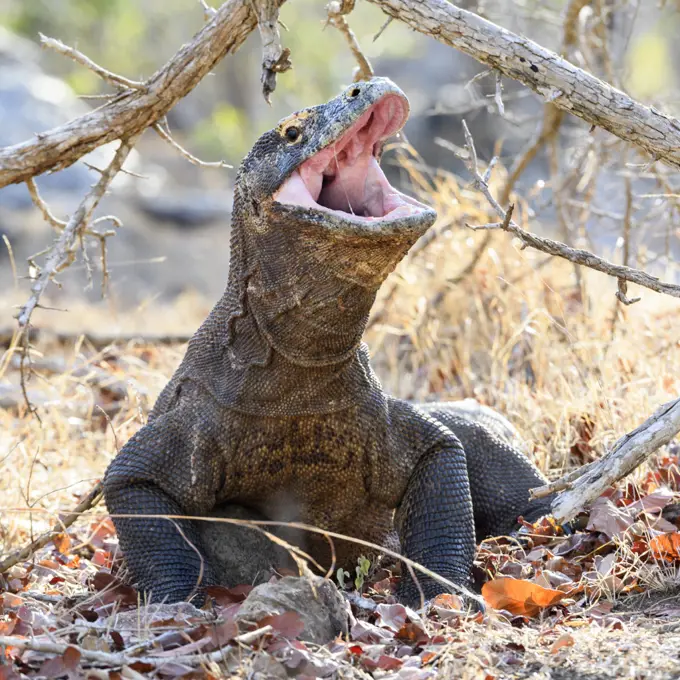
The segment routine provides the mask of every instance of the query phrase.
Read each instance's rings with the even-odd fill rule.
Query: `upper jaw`
[[[378,159],[385,141],[402,128],[408,116],[408,101],[394,85],[372,101],[360,115],[331,141],[298,166],[273,195],[275,202],[315,218],[321,217],[327,222],[367,231],[389,231],[398,223],[415,227],[421,223],[423,231],[433,223],[435,214],[430,208],[392,187],[380,167]]]

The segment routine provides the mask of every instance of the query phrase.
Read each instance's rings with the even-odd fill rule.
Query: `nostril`
[[[350,92],[350,96],[353,98],[357,97],[360,93],[360,88],[356,87]]]

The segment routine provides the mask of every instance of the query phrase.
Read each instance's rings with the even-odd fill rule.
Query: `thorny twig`
[[[374,71],[369,61],[362,51],[354,33],[351,29],[345,17],[348,14],[354,9],[355,0],[332,0],[326,7],[328,18],[328,22],[334,26],[343,34],[358,65],[354,75],[354,82],[369,80],[373,77]]]
[[[167,142],[186,159],[191,163],[200,167],[211,168],[232,168],[232,166],[223,161],[207,162],[201,160],[182,147],[171,135],[168,130],[164,129],[161,123],[155,123],[153,128],[161,138]]]
[[[20,326],[25,328],[30,322],[31,316],[51,279],[67,264],[73,259],[73,247],[82,230],[86,228],[95,209],[107,190],[111,182],[125,161],[136,141],[136,137],[122,141],[111,163],[91,191],[87,194],[69,220],[51,249],[44,265],[37,275],[31,289],[31,296],[18,313],[17,318]]]
[[[145,90],[145,84],[141,82],[131,80],[107,70],[97,64],[76,49],[66,45],[59,40],[45,36],[41,32],[40,37],[42,46],[53,50],[74,60],[92,71],[101,78],[117,88],[123,88],[135,90]]]
[[[462,158],[473,178],[474,184],[484,195],[502,222],[491,225],[482,225],[487,229],[502,229],[511,233],[520,239],[523,248],[528,246],[541,251],[593,269],[625,281],[637,284],[659,293],[665,293],[674,297],[680,297],[680,285],[663,282],[657,278],[637,269],[612,263],[586,250],[573,248],[563,243],[527,232],[516,224],[512,219],[508,219],[508,213],[491,194],[489,187],[480,173],[473,139],[465,122],[463,122],[468,158]],[[465,225],[474,230],[475,226]]]

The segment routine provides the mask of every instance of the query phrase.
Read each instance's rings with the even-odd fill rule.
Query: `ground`
[[[599,501],[567,531],[547,521],[524,528],[517,538],[499,538],[480,545],[475,571],[487,604],[487,614],[460,615],[456,599],[441,597],[428,612],[418,614],[392,602],[395,573],[369,567],[360,598],[350,595],[353,617],[348,635],[322,646],[293,640],[300,630],[295,615],[256,622],[273,628],[241,639],[233,619],[248,588],[213,592],[214,614],[143,606],[138,610],[134,591],[122,583],[115,534],[100,504],[54,540],[8,569],[0,583],[0,680],[19,677],[179,677],[498,678],[680,678],[680,598],[677,594],[680,537],[673,514],[659,515],[675,501],[679,480],[677,449],[673,443]],[[497,234],[473,271],[462,276],[481,237],[461,225],[492,221],[473,193],[448,176],[423,179],[412,173],[440,214],[433,239],[426,237],[383,288],[366,337],[384,387],[397,396],[421,400],[474,398],[503,412],[519,429],[536,464],[553,478],[602,454],[617,438],[637,426],[660,405],[678,396],[680,357],[677,335],[679,305],[646,290],[639,304],[624,309],[614,298],[615,283],[598,274],[586,275],[581,289],[575,289],[572,266],[520,248],[507,234]],[[165,308],[151,301],[135,310],[119,311],[108,301],[95,305],[72,301],[66,314],[40,310],[35,325],[45,330],[33,340],[33,374],[25,387],[38,412],[32,415],[24,404],[17,358],[5,337],[0,363],[0,560],[23,546],[65,516],[100,478],[117,449],[138,429],[183,354],[182,336],[192,334],[213,302],[187,293]],[[9,327],[11,305],[23,301],[21,293],[7,293],[1,301]]]

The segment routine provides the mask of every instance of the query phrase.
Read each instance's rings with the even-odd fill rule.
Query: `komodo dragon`
[[[228,285],[223,296],[191,340],[182,363],[158,399],[147,424],[134,435],[110,464],[104,479],[105,495],[133,581],[155,600],[180,601],[216,582],[215,568],[204,558],[199,521],[191,519],[129,518],[133,515],[205,516],[223,504],[243,505],[272,519],[295,520],[386,546],[401,546],[401,553],[460,585],[468,584],[477,538],[510,532],[519,516],[537,518],[549,501],[528,503],[528,491],[546,480],[521,452],[462,409],[446,404],[417,405],[386,395],[370,366],[368,348],[360,341],[379,286],[436,218],[435,211],[392,187],[378,165],[385,140],[400,130],[408,118],[409,102],[399,88],[384,77],[354,84],[330,102],[291,114],[257,141],[236,175]],[[336,543],[338,565],[350,567],[364,548],[348,542]],[[328,564],[327,541],[312,534],[304,548]],[[410,577],[404,577],[397,596],[406,603],[418,601],[418,591]],[[426,577],[419,580],[427,599],[445,590],[439,582]]]

